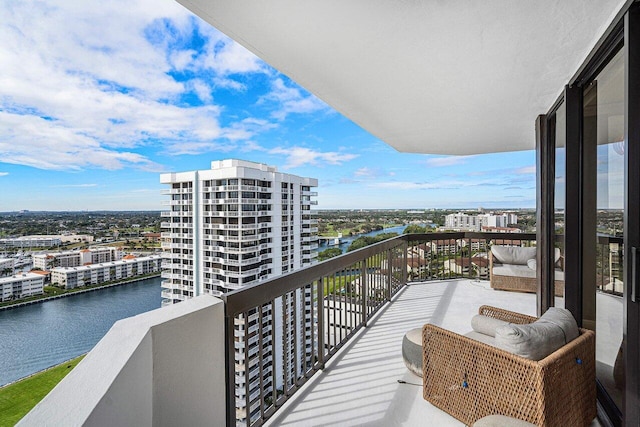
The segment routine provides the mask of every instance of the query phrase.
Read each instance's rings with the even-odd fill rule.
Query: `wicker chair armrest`
[[[589,426],[596,415],[596,407],[595,340],[595,334],[592,330],[580,329],[580,336],[539,362],[544,377],[545,415],[546,420],[555,420],[548,425],[564,425]]]
[[[479,314],[517,324],[526,324],[534,322],[538,318],[499,308],[486,305],[484,305],[479,308]]]

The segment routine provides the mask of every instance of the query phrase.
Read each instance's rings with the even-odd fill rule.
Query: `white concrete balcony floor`
[[[477,281],[464,279],[410,284],[402,289],[386,307],[336,355],[327,363],[326,368],[312,379],[268,421],[270,426],[463,426],[462,423],[425,401],[422,396],[421,378],[410,373],[405,366],[401,354],[402,339],[406,331],[429,322],[462,334],[471,330],[470,321],[481,305],[491,305],[535,316],[536,298],[534,294],[498,291],[491,289],[488,281]],[[556,306],[563,306],[562,299],[557,299]],[[403,380],[410,384],[400,384],[397,380]],[[600,425],[595,420],[592,427]]]

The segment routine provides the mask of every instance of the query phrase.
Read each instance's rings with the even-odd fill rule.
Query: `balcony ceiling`
[[[533,149],[535,141],[534,119],[548,110],[626,0],[539,0],[535,1],[485,0],[436,1],[332,0],[299,1],[293,0],[177,0],[182,4],[369,132],[402,152],[460,155]]]

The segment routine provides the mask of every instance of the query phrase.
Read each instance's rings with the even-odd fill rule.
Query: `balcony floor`
[[[463,279],[411,284],[402,289],[386,307],[328,363],[324,371],[319,373],[270,419],[269,425],[296,426],[353,426],[357,425],[378,426],[415,426],[419,425],[448,426],[464,426],[460,422],[422,399],[421,378],[410,373],[404,365],[401,354],[402,339],[406,331],[429,322],[460,333],[470,332],[470,321],[481,305],[487,304],[535,316],[536,295],[492,290],[488,281],[476,281]],[[396,380],[403,380],[411,384],[401,384]]]

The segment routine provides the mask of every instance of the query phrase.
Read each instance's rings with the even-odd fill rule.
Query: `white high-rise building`
[[[449,214],[445,216],[445,228],[456,229],[480,230],[481,221],[477,215],[468,215],[468,214],[460,212],[456,214]]]
[[[162,192],[170,196],[168,211],[163,212],[162,232],[164,257],[163,268],[163,305],[173,304],[202,294],[220,295],[225,292],[260,282],[314,263],[317,255],[317,220],[310,207],[318,203],[312,199],[318,194],[311,190],[317,186],[317,180],[278,172],[275,167],[241,160],[212,161],[210,170],[161,174],[160,181],[170,187]],[[292,378],[296,375],[283,375],[284,370],[301,370],[300,365],[312,354],[306,343],[311,341],[311,323],[302,329],[305,336],[291,337],[284,328],[286,336],[274,336],[278,345],[273,345],[271,334],[272,320],[277,325],[287,319],[304,319],[303,310],[312,299],[309,291],[302,295],[292,295],[276,300],[275,304],[262,307],[263,340],[269,343],[263,350],[263,369],[256,369],[253,359],[257,359],[259,313],[248,313],[248,317],[236,321],[236,365],[251,367],[250,380],[251,386],[246,388],[244,372],[236,376],[236,400],[239,404],[237,419],[246,420],[246,408],[242,407],[248,389],[251,395],[261,384],[266,393],[274,388],[272,378]],[[284,367],[272,362],[265,352],[274,352],[275,360],[285,360]],[[245,331],[249,331],[249,348],[244,352]],[[282,384],[277,379],[274,387],[281,388]],[[251,406],[251,413],[261,410]],[[256,381],[261,373],[263,381]]]
[[[450,214],[445,216],[445,228],[451,229],[480,231],[482,227],[506,227],[511,224],[517,224],[518,221],[517,214],[510,212],[505,212],[500,214],[489,213],[491,214],[469,215],[465,213]]]

